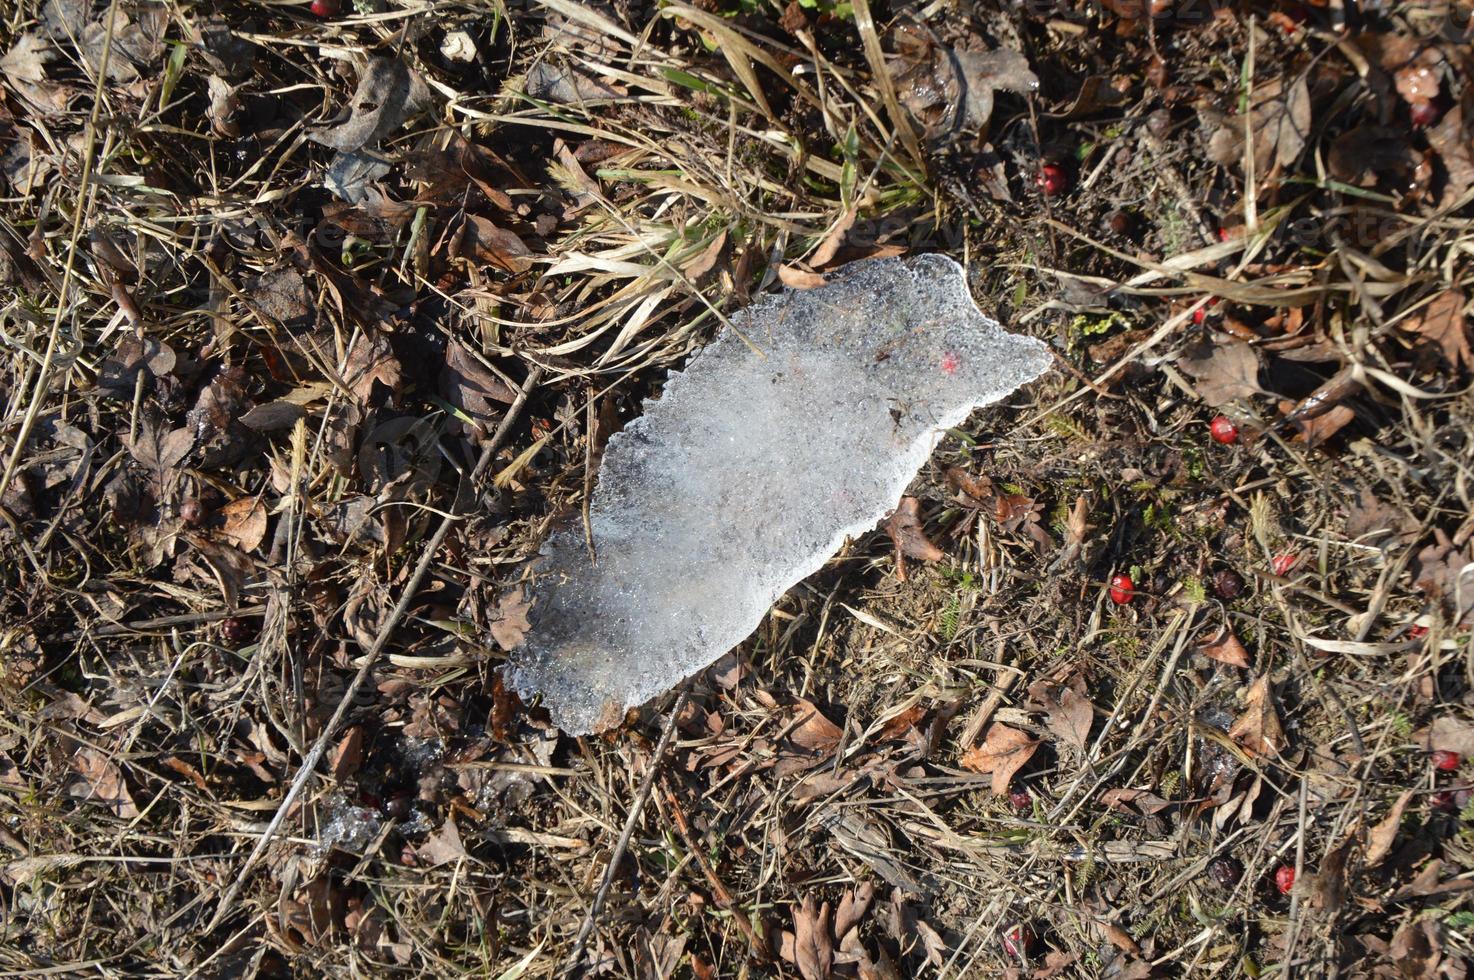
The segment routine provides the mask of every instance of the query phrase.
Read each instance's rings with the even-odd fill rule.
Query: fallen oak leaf
[[[1016,773],[1036,752],[1040,743],[1024,732],[995,721],[988,730],[982,745],[971,748],[964,752],[959,761],[964,768],[983,774],[992,773],[992,790],[997,795],[1007,794],[1009,784]]]
[[[792,909],[794,925],[793,953],[795,965],[805,980],[828,980],[833,966],[834,953],[830,931],[830,905],[826,902],[816,910],[813,897],[807,894],[799,906]]]
[[[1067,685],[1041,680],[1031,685],[1028,691],[1034,706],[1046,713],[1046,725],[1056,738],[1083,753],[1086,747],[1094,715],[1094,707],[1086,695],[1083,678],[1077,673]]]

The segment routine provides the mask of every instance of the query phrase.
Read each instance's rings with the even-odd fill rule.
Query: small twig
[[[651,758],[647,772],[628,815],[620,836],[611,855],[592,903],[582,922],[571,952],[564,964],[562,972],[571,973],[577,970],[589,937],[602,910],[615,874],[632,837],[637,824],[653,790],[661,763],[674,735],[678,718],[687,699],[687,691],[683,685],[678,695],[664,730]]]
[[[676,795],[667,784],[665,789],[673,823],[685,842],[689,852],[707,879],[718,907],[731,913],[732,919],[748,940],[750,952],[758,959],[765,962],[771,959],[771,953],[765,940],[754,928],[751,921],[717,874],[711,863],[702,852],[700,844],[694,836],[684,812]]]
[[[493,436],[485,445],[473,470],[461,483],[449,510],[426,545],[416,566],[397,603],[381,628],[357,672],[344,691],[337,706],[304,759],[291,785],[246,861],[226,891],[204,933],[211,933],[230,911],[242,887],[311,777],[325,752],[328,742],[336,732],[359,690],[369,677],[390,637],[407,611],[452,525],[457,521],[462,500],[485,472],[525,405],[529,395],[542,376],[542,368],[534,366]]]

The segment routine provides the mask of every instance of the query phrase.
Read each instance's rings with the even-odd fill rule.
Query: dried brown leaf
[[[1253,94],[1254,104],[1251,110],[1251,129],[1253,134],[1256,177],[1262,181],[1275,167],[1282,169],[1290,167],[1305,148],[1311,128],[1311,101],[1306,77],[1302,75],[1286,86],[1284,79],[1277,79],[1257,88]]]
[[[518,235],[484,217],[468,215],[463,223],[460,234],[453,243],[451,257],[491,266],[513,274],[525,272],[532,267],[534,254]]]
[[[1439,207],[1448,207],[1461,198],[1474,186],[1474,86],[1465,85],[1460,99],[1427,134],[1428,143],[1439,155],[1447,176],[1439,202]]]
[[[1438,922],[1431,918],[1411,919],[1402,925],[1393,936],[1389,948],[1390,957],[1398,968],[1398,975],[1409,980],[1436,980],[1445,974],[1438,968],[1443,956],[1441,935]]]
[[[803,270],[789,264],[781,264],[778,269],[778,278],[786,287],[803,290],[817,288],[824,285],[828,281],[823,274]]]
[[[1086,498],[1083,494],[1078,496],[1066,520],[1065,527],[1065,540],[1066,546],[1080,547],[1084,542],[1093,526],[1087,523],[1088,507]]]
[[[1345,902],[1346,892],[1346,867],[1355,842],[1354,834],[1348,834],[1341,842],[1330,849],[1320,863],[1318,872],[1313,876],[1307,891],[1311,906],[1320,909],[1330,918],[1338,914]]]
[[[1385,818],[1373,827],[1369,833],[1365,865],[1372,868],[1381,862],[1391,851],[1399,830],[1404,810],[1414,795],[1414,790],[1405,790],[1398,797]]]
[[[68,759],[69,766],[80,776],[80,783],[74,783],[69,790],[70,795],[81,799],[101,803],[110,809],[116,817],[131,819],[138,816],[139,812],[125,783],[120,768],[101,751],[86,745],[79,745]]]
[[[385,334],[371,327],[359,335],[346,355],[343,374],[345,383],[359,405],[368,405],[377,384],[384,386],[392,395],[399,391],[402,381],[402,367]]]
[[[1269,757],[1278,755],[1286,745],[1285,738],[1273,700],[1273,695],[1268,674],[1257,679],[1251,686],[1246,696],[1246,708],[1229,729],[1227,734],[1251,754]]]
[[[1193,378],[1195,388],[1204,402],[1213,407],[1221,406],[1237,399],[1248,398],[1261,392],[1258,382],[1259,360],[1256,351],[1246,343],[1223,335],[1219,335],[1198,345],[1178,361],[1179,366]]]
[[[336,126],[309,133],[309,139],[344,152],[350,152],[375,144],[398,129],[409,118],[429,108],[435,103],[431,91],[419,74],[402,62],[391,58],[376,57],[369,60],[362,73],[354,95],[345,109],[343,121]]]
[[[1172,801],[1164,799],[1148,790],[1140,789],[1113,788],[1103,791],[1100,796],[1100,801],[1110,808],[1121,812],[1146,815],[1156,814],[1175,805]]]
[[[1409,569],[1415,584],[1431,599],[1442,603],[1453,615],[1456,622],[1461,622],[1474,608],[1474,565],[1474,549],[1467,545],[1459,550],[1440,532],[1435,530],[1436,541],[1421,549],[1410,564]],[[1462,609],[1454,608],[1461,599],[1464,605]]]
[[[980,773],[992,773],[992,789],[995,794],[1002,795],[1006,793],[1010,782],[1014,775],[1036,752],[1040,743],[1022,731],[1010,727],[996,721],[990,727],[985,736],[983,744],[969,749],[963,753],[959,763],[965,768]]]
[[[1457,370],[1474,366],[1474,351],[1470,350],[1469,319],[1465,312],[1467,298],[1462,291],[1451,289],[1441,293],[1429,304],[1402,323],[1402,329],[1437,347],[1447,365]]]
[[[1041,680],[1031,685],[1028,692],[1033,702],[1031,706],[1046,713],[1046,727],[1060,741],[1083,753],[1086,747],[1094,716],[1094,706],[1086,695],[1083,677],[1076,674],[1067,685]]]
[[[512,404],[517,394],[456,340],[447,345],[445,366],[441,374],[441,388],[447,400],[483,427],[500,414],[500,405]]]
[[[854,888],[846,890],[836,911],[833,931],[836,936],[843,938],[863,920],[874,900],[875,887],[872,882],[866,881]]]
[[[1434,719],[1429,728],[1419,732],[1415,737],[1416,741],[1428,751],[1451,751],[1467,757],[1474,757],[1474,724],[1463,718],[1450,714],[1445,714]]]
[[[489,628],[495,642],[504,650],[511,650],[520,645],[531,625],[527,617],[531,605],[520,589],[515,589],[500,598],[497,605],[497,617],[491,624]]]
[[[822,714],[815,705],[805,699],[799,698],[796,702],[796,710],[804,720],[789,734],[789,740],[795,745],[810,752],[826,755],[837,747],[842,736],[842,729]]]
[[[416,857],[432,867],[461,860],[468,856],[461,837],[452,816],[447,816],[445,822],[439,829],[428,836],[424,842],[415,848]]]
[[[931,562],[940,561],[944,556],[944,552],[928,539],[923,530],[919,514],[919,502],[916,497],[907,496],[902,498],[898,506],[885,525],[899,553],[913,559]]]
[[[345,732],[334,749],[330,757],[329,771],[333,780],[340,784],[358,771],[362,764],[364,757],[365,732],[362,725],[354,725]]]
[[[0,72],[7,78],[16,94],[43,116],[65,110],[69,100],[69,88],[48,78],[44,66],[56,56],[49,43],[37,33],[33,31],[19,35],[10,49],[0,61]]]
[[[1251,665],[1248,651],[1230,628],[1225,625],[1213,639],[1202,644],[1199,648],[1201,653],[1213,660],[1241,668],[1247,668]]]
[[[224,521],[219,533],[222,539],[245,552],[251,552],[259,546],[267,532],[268,518],[266,507],[258,497],[245,497],[226,504],[218,510]]]
[[[830,980],[834,959],[834,953],[830,929],[830,908],[827,902],[816,910],[813,897],[807,894],[799,906],[792,909],[794,928],[793,952],[795,965],[805,980]]]

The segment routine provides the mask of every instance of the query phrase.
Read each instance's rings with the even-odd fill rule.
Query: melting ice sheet
[[[1041,342],[1010,334],[976,309],[958,264],[941,255],[851,263],[820,288],[769,295],[732,319],[749,344],[730,328],[669,379],[662,397],[608,443],[589,512],[597,561],[592,561],[580,522],[552,534],[532,588],[531,629],[508,663],[508,681],[524,696],[541,695],[556,724],[571,735],[602,729],[620,721],[626,708],[642,703],[703,668],[749,636],[784,591],[817,570],[851,537],[874,527],[896,504],[946,428],[962,422],[973,408],[997,401],[1045,371],[1052,359]]]

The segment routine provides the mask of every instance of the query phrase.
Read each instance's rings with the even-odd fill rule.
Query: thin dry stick
[[[602,910],[615,874],[632,837],[635,827],[652,792],[661,763],[674,735],[677,721],[687,699],[687,691],[683,686],[671,711],[670,716],[652,757],[649,767],[606,868],[593,901],[581,924],[573,949],[563,966],[563,973],[577,970],[589,937]]]
[[[542,376],[542,368],[534,366],[494,434],[484,447],[474,468],[458,489],[455,500],[428,542],[398,602],[381,628],[357,672],[345,690],[337,706],[302,763],[287,793],[241,869],[228,888],[204,933],[211,933],[230,911],[242,887],[320,762],[330,738],[335,734],[356,694],[369,677],[390,637],[405,614],[450,528],[459,519],[458,512],[467,492],[482,476],[519,416],[531,392]]]

